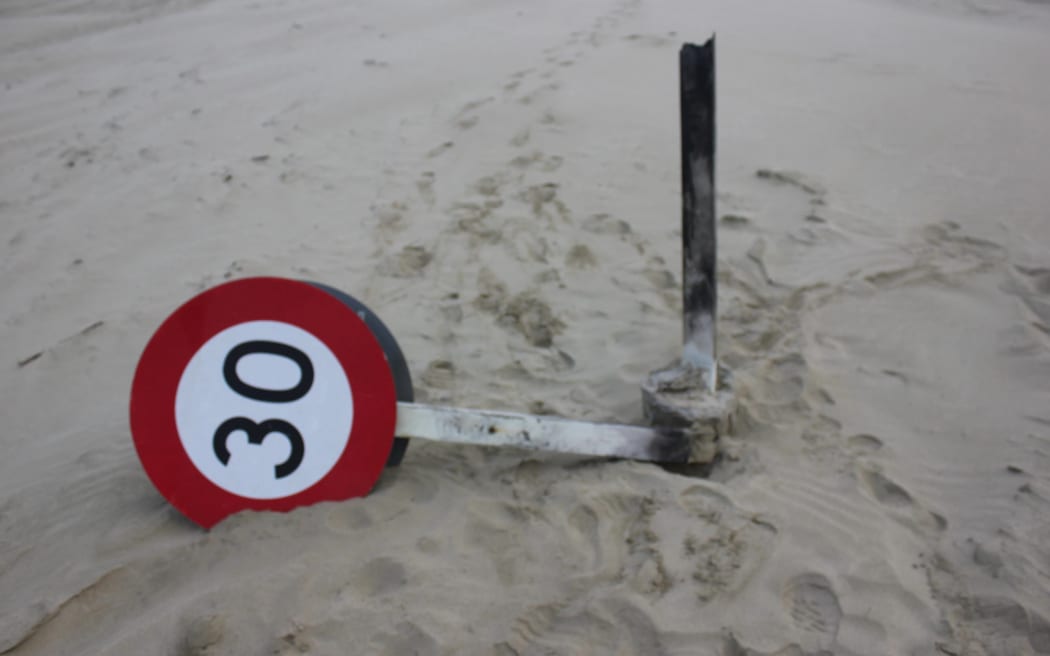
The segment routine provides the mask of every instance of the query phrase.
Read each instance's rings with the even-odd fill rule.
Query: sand
[[[804,654],[1025,655],[1050,653],[1050,6],[1011,0],[894,0],[501,2],[497,0],[303,1],[9,0],[0,4],[0,451],[0,654]],[[326,282],[367,302],[394,331],[410,363],[420,400],[622,422],[641,422],[639,383],[680,348],[676,48],[718,32],[721,357],[736,373],[742,421],[709,479],[652,465],[418,442],[369,497],[279,513],[244,513],[206,533],[178,514],[152,487],[136,458],[127,423],[128,390],[138,355],[159,323],[183,300],[226,279],[269,274]]]

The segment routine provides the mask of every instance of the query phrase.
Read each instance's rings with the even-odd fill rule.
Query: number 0
[[[314,376],[314,370],[311,362],[307,355],[298,349],[283,343],[261,340],[243,342],[229,351],[224,361],[223,372],[225,380],[232,390],[243,396],[265,402],[284,403],[296,401],[306,395],[312,387]],[[299,380],[295,386],[284,389],[267,389],[256,387],[245,382],[238,375],[237,366],[241,358],[253,354],[267,354],[280,356],[292,360],[298,366],[300,373]]]

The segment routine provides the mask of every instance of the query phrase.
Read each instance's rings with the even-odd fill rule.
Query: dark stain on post
[[[715,346],[715,327],[717,307],[716,268],[715,187],[716,126],[715,119],[715,40],[713,36],[704,45],[684,44],[680,51],[680,101],[683,211],[682,216],[683,256],[683,320],[686,364],[714,370],[716,355]]]
[[[691,444],[692,440],[688,430],[676,428],[658,428],[660,439],[653,441],[649,455],[651,460],[663,463],[684,463],[689,461],[691,453]]]

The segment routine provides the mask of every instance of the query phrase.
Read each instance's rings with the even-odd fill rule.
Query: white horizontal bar
[[[692,444],[683,430],[585,422],[545,416],[433,406],[414,403],[398,402],[395,434],[399,437],[472,444],[503,446],[594,456],[604,456],[663,462],[688,462]]]

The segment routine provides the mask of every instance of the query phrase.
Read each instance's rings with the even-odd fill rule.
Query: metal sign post
[[[680,358],[663,369],[653,372],[642,386],[643,407],[647,418],[655,425],[686,427],[694,434],[693,461],[711,461],[714,457],[718,438],[730,430],[735,404],[728,372],[719,367],[717,356],[716,199],[715,182],[716,130],[715,42],[714,36],[701,46],[686,44],[680,49],[680,104],[682,204],[683,349]]]

